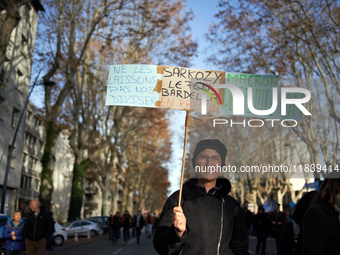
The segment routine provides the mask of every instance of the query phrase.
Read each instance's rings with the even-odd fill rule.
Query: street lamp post
[[[40,73],[40,70],[39,73],[34,83],[31,88],[28,96],[23,109],[22,111],[16,127],[15,133],[13,139],[9,152],[7,162],[6,169],[3,186],[2,189],[2,195],[1,208],[0,213],[3,214],[4,212],[5,205],[5,201],[7,185],[7,181],[11,162],[12,158],[13,151],[17,135],[20,125],[22,119],[26,110],[29,101],[30,95],[31,95],[33,91],[35,86],[38,85],[51,86],[55,85],[55,82],[51,81],[47,81],[39,84],[36,83]]]

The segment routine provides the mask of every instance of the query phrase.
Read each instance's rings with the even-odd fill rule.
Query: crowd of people
[[[135,215],[133,216],[130,215],[129,211],[126,210],[124,214],[121,216],[118,210],[114,216],[112,213],[106,223],[108,227],[109,235],[109,239],[113,244],[117,244],[122,232],[124,244],[127,244],[130,238],[130,234],[132,237],[136,237],[137,244],[140,244],[141,234],[142,236],[142,230],[145,229],[145,235],[147,238],[151,238],[157,226],[158,222],[158,217],[153,213],[149,213],[147,210],[142,214],[140,210],[137,210]]]
[[[279,210],[279,204],[275,203],[274,212],[266,213],[263,207],[259,208],[257,214],[253,216],[253,224],[257,240],[256,253],[266,254],[266,241],[269,236],[273,237],[276,242],[277,254],[282,255],[319,254],[340,254],[340,244],[338,241],[340,234],[340,179],[335,177],[336,173],[331,173],[323,183],[319,191],[311,191],[304,194],[295,206],[291,216],[287,215]]]
[[[24,220],[22,217],[22,213],[18,210],[13,212],[10,219],[6,224],[3,231],[3,238],[5,241],[5,248],[4,255],[19,255],[23,249],[26,255],[44,255],[46,250],[51,250],[51,239],[52,235],[55,231],[54,226],[54,222],[52,212],[48,212],[45,208],[40,205],[38,200],[32,200],[29,205],[29,211]],[[106,223],[109,231],[109,240],[111,240],[113,244],[117,244],[118,239],[121,237],[121,228],[124,242],[126,244],[130,238],[130,234],[137,239],[137,244],[140,244],[141,234],[145,226],[145,234],[147,238],[151,238],[157,226],[158,219],[154,214],[147,211],[142,215],[141,211],[137,210],[136,214],[132,217],[127,210],[121,217],[119,210],[115,215],[110,216]]]
[[[280,204],[271,201],[272,206],[265,204],[259,206],[255,215],[248,208],[248,203],[244,203],[242,207],[235,199],[230,196],[231,184],[229,180],[219,176],[217,171],[198,171],[196,176],[185,182],[182,189],[182,200],[178,191],[171,195],[167,200],[159,217],[149,213],[143,215],[139,209],[133,217],[127,210],[122,216],[119,211],[108,219],[109,239],[115,245],[120,238],[122,229],[125,245],[130,238],[130,234],[137,239],[137,244],[140,244],[142,230],[145,229],[145,235],[149,238],[153,237],[154,248],[160,254],[221,254],[248,255],[249,236],[252,229],[257,238],[256,250],[257,254],[266,254],[266,244],[268,237],[275,238],[277,255],[333,255],[340,254],[340,182],[339,173],[332,171],[323,182],[319,190],[305,193],[293,208],[293,213],[288,215],[280,210]],[[5,255],[18,255],[25,246],[27,255],[40,255],[45,254],[46,244],[54,231],[53,217],[40,206],[38,200],[31,200],[30,205],[30,210],[24,222],[19,211],[14,212],[11,219],[4,228],[3,236],[6,241],[5,248]],[[207,139],[199,142],[196,147],[192,159],[193,166],[200,169],[209,166],[225,166],[227,151],[226,146],[218,139]]]

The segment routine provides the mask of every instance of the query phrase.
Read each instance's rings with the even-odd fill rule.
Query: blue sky
[[[198,57],[193,60],[191,68],[206,69],[218,69],[204,61],[209,55],[208,43],[206,42],[204,34],[208,33],[209,26],[214,19],[214,16],[217,12],[218,0],[187,0],[187,7],[193,11],[195,17],[191,24],[193,39],[198,42]],[[170,128],[172,133],[173,151],[172,159],[168,166],[169,170],[169,179],[171,183],[169,194],[171,194],[180,188],[180,179],[182,163],[185,129],[185,119],[186,115],[185,111],[178,110],[173,112],[172,120],[172,124]]]
[[[191,68],[208,69],[214,69],[214,67],[204,62],[204,59],[208,57],[209,51],[208,45],[205,39],[204,34],[208,33],[209,25],[215,20],[214,16],[218,11],[217,7],[218,3],[218,0],[187,0],[187,7],[193,11],[194,15],[194,19],[191,23],[193,38],[198,44],[199,48],[198,49],[198,57],[192,63]]]

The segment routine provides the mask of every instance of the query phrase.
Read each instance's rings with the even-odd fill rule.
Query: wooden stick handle
[[[184,146],[183,154],[182,163],[181,177],[180,184],[179,198],[178,205],[179,208],[181,206],[182,192],[183,183],[184,175],[184,170],[186,154],[187,141],[188,135],[188,129],[190,125],[190,112],[188,109],[186,112],[185,133]]]

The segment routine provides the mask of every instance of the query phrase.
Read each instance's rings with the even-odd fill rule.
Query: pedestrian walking
[[[339,173],[335,171],[329,174],[311,203],[312,205],[307,211],[303,219],[302,226],[302,254],[307,255],[331,255],[340,254],[340,182]]]
[[[153,215],[149,212],[148,213],[145,219],[146,225],[146,236],[149,238],[151,238],[153,233],[154,219]]]
[[[26,249],[26,255],[35,255],[33,254],[41,255],[45,255],[46,245],[46,240],[52,235],[53,231],[52,224],[53,224],[50,216],[43,207],[40,207],[38,200],[32,200],[30,203],[30,211],[27,216],[24,229]]]
[[[4,226],[3,233],[3,238],[5,241],[5,255],[20,255],[20,250],[24,249],[25,246],[23,229],[24,227],[24,222],[21,217],[21,212],[19,211],[14,211],[16,212],[12,213],[11,220]]]
[[[276,203],[274,205],[274,211],[269,214],[269,221],[271,225],[271,236],[275,239],[277,252],[279,251],[279,245],[280,237],[281,233],[287,222],[287,218],[285,214],[279,210],[280,204]]]
[[[114,215],[112,214],[109,215],[111,216],[107,219],[106,224],[108,228],[109,238],[108,237],[109,241],[112,241],[113,233],[113,227]]]
[[[112,229],[113,234],[112,235],[112,239],[113,237],[112,242],[113,240],[114,244],[117,244],[118,242],[119,237],[120,239],[120,233],[121,223],[120,212],[118,211],[117,210],[115,216],[114,214]]]
[[[145,222],[140,210],[138,210],[136,215],[134,217],[134,227],[136,231],[137,243],[138,244],[140,244],[140,241],[141,231],[145,224]]]
[[[124,241],[126,245],[127,243],[127,242],[130,238],[130,229],[132,226],[132,218],[128,211],[126,209],[125,213],[122,218],[121,222],[122,222],[123,231]]]
[[[263,207],[259,207],[258,209],[258,213],[254,216],[254,228],[256,235],[257,238],[256,253],[259,254],[261,250],[261,253],[263,255],[267,254],[266,253],[266,245],[269,229],[270,228],[268,216],[265,212],[264,208]]]
[[[207,139],[201,141],[196,145],[192,159],[193,166],[197,170],[197,176],[184,183],[183,188],[183,197],[181,202],[181,206],[178,206],[179,198],[179,191],[177,191],[168,198],[163,208],[155,235],[153,241],[155,249],[159,254],[198,254],[202,255],[221,254],[248,255],[248,245],[243,214],[239,204],[235,199],[228,195],[231,189],[230,181],[222,177],[218,178],[218,171],[203,171],[208,167],[217,169],[224,166],[227,153],[227,149],[221,141],[216,139]]]
[[[278,255],[302,255],[302,234],[301,229],[303,218],[305,214],[308,209],[310,203],[317,192],[316,191],[312,191],[303,195],[296,205],[295,209],[290,221],[286,225],[283,230],[280,238]]]
[[[253,222],[253,216],[252,212],[248,209],[248,202],[244,202],[243,205],[243,209],[242,207],[243,211],[245,220],[246,233],[249,240],[249,235],[250,227],[252,226]]]

